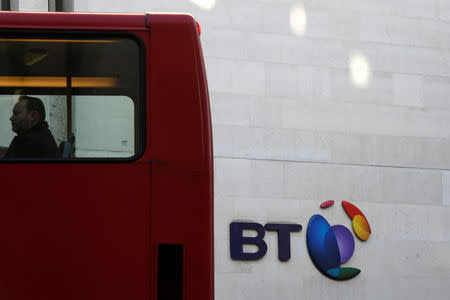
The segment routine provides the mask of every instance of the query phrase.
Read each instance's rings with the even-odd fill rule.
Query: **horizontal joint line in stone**
[[[235,159],[242,160],[265,161],[281,162],[292,163],[297,163],[318,164],[341,165],[355,166],[366,167],[377,167],[386,168],[409,169],[422,170],[445,171],[450,171],[450,169],[446,169],[430,167],[427,168],[423,167],[398,166],[389,165],[375,164],[366,164],[350,163],[340,162],[322,161],[316,160],[318,161],[296,160],[288,160],[268,158],[241,157],[225,156],[218,156],[214,155],[214,158],[223,159]]]

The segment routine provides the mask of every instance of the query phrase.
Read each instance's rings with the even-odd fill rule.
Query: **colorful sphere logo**
[[[341,264],[347,262],[353,254],[355,247],[355,242],[352,234],[348,228],[342,225],[335,225],[331,226],[323,216],[316,214],[310,218],[307,230],[307,245],[310,256],[315,265],[322,273],[331,278],[339,280],[344,280],[353,278],[361,272],[359,269],[350,267],[341,267]],[[368,239],[371,232],[369,224],[363,213],[354,205],[346,201],[342,201],[342,205],[347,214],[352,220],[353,229],[358,238],[364,241]],[[327,201],[321,204],[322,209],[331,206],[335,201]]]

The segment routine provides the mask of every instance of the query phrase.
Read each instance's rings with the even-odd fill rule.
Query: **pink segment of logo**
[[[333,205],[334,204],[334,200],[329,200],[324,202],[319,206],[322,208],[327,208]]]

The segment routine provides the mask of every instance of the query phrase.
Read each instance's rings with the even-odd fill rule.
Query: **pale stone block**
[[[361,24],[360,18],[361,18],[359,14],[349,12],[349,11],[342,12],[342,11],[338,12],[334,11],[329,14],[329,29],[328,29],[330,37],[339,39],[348,40],[359,40],[360,36],[360,22]]]
[[[319,133],[289,129],[280,129],[258,128],[224,125],[214,125],[214,156],[225,157],[262,159],[320,161],[330,161],[330,146],[324,136]]]
[[[213,124],[213,149],[215,157],[228,157],[233,156],[234,152],[234,131],[230,131],[230,126],[218,125]]]
[[[302,202],[297,199],[274,197],[265,197],[234,197],[230,200],[235,202],[235,211],[233,215],[223,216],[221,217],[226,219],[228,223],[235,221],[257,222],[263,225],[267,223],[275,223],[279,222],[286,223],[302,223],[304,218],[308,216],[303,216],[301,208],[304,206]]]
[[[414,241],[423,241],[446,242],[450,242],[450,233],[445,229],[450,223],[448,216],[450,209],[448,206],[422,205],[418,204],[414,205],[389,204],[387,199],[385,203],[358,203],[357,205],[364,213],[373,228],[370,243],[378,243],[384,240],[399,241],[403,240]]]
[[[446,230],[443,230],[443,228],[448,228],[450,225],[450,221],[448,217],[450,211],[448,207],[438,206],[429,206],[425,208],[427,212],[427,217],[423,223],[426,227],[425,239],[433,241],[450,241],[450,232]]]
[[[385,43],[426,47],[447,48],[450,46],[450,25],[448,24],[432,20],[423,20],[417,19],[382,16],[366,16],[362,18],[361,29],[361,40],[366,41]]]
[[[450,20],[450,0],[438,0],[438,6],[439,18],[446,21]]]
[[[444,139],[448,138],[448,133],[447,128],[450,128],[449,111],[433,110],[426,111],[402,107],[382,106],[367,104],[344,103],[339,105],[335,104],[311,103],[302,101],[288,100],[283,103],[282,114],[283,128],[292,128],[304,130],[347,132],[362,134],[420,137]]]
[[[226,300],[230,298],[234,299],[238,299],[243,290],[235,288],[235,282],[239,277],[242,281],[242,275],[237,276],[236,274],[232,273],[220,273],[215,270],[215,282],[214,289],[215,299],[220,300]]]
[[[261,218],[268,217],[272,221],[277,218],[270,211],[278,211],[274,208],[264,209],[271,206],[267,204],[263,205],[251,204],[260,202],[253,202],[246,197],[249,195],[267,197],[269,202],[278,207],[282,207],[286,210],[293,205],[294,202],[287,202],[291,204],[282,205],[284,202],[277,202],[282,199],[283,181],[283,164],[280,162],[272,162],[254,161],[251,172],[248,171],[248,160],[218,158],[214,159],[217,165],[216,170],[216,196],[226,195],[236,197],[236,211],[229,216],[240,219],[253,216]],[[281,220],[283,213],[280,208],[280,217]],[[224,165],[224,161],[231,162]],[[236,161],[243,161],[237,164]],[[278,199],[274,203],[273,199]],[[236,172],[236,176],[232,175]]]
[[[291,26],[290,20],[292,11],[299,4],[294,1],[290,1],[290,3],[281,3],[277,2],[272,5],[266,5],[263,9],[263,21],[264,19],[263,31],[266,32],[287,35],[291,35],[295,34],[295,30]],[[324,10],[313,10],[305,9],[305,31],[302,36],[313,37],[319,37],[323,38],[328,37],[328,12]]]
[[[232,91],[233,73],[233,65],[232,61],[228,60],[212,58],[207,58],[205,64],[206,69],[208,78],[208,85],[211,92],[216,92],[229,93]]]
[[[282,162],[276,161],[260,161],[253,160],[251,163],[251,190],[254,195],[258,195],[276,197],[280,197],[283,195],[284,179],[284,167]]]
[[[218,58],[222,59],[226,58],[233,59],[247,59],[248,57],[247,51],[248,47],[248,34],[241,31],[235,30],[224,29],[222,30],[214,30],[213,32],[206,34],[203,38],[203,44],[205,51],[206,56],[209,58]]]
[[[215,160],[215,192],[216,196],[234,196],[245,197],[249,196],[274,197],[281,198],[283,195],[284,183],[284,163],[277,161],[267,161],[225,158],[220,158],[216,157]]]
[[[418,47],[398,46],[378,44],[362,44],[359,49],[362,54],[366,56],[369,63],[370,70],[397,73],[412,74],[431,75],[448,76],[450,75],[450,71],[447,65],[447,57],[443,53],[441,49]]]
[[[284,36],[262,33],[252,33],[248,35],[248,39],[247,43],[248,51],[247,49],[249,59],[252,60],[270,62],[280,62],[281,60],[283,48],[279,45],[284,45],[289,38]]]
[[[106,5],[103,1],[96,1],[78,0],[74,2],[74,11],[84,12],[88,11],[93,12],[137,12],[155,11],[156,8],[159,11],[163,11],[169,6],[154,3],[150,4],[145,1],[130,1],[126,2],[117,0],[108,1]],[[189,8],[184,1],[178,0],[174,0],[177,2],[173,4],[172,9],[173,11],[173,7],[178,7],[178,11],[188,11]],[[191,6],[190,6],[192,8],[196,8]]]
[[[296,143],[294,130],[276,129],[263,129],[262,157],[270,159],[282,160],[289,159],[295,152],[295,143]]]
[[[361,162],[365,161],[370,164],[376,164],[396,166],[418,167],[429,168],[445,168],[450,166],[450,158],[448,154],[448,150],[450,145],[450,141],[443,139],[430,139],[424,138],[402,137],[374,136],[362,136],[362,158]]]
[[[347,59],[349,50],[347,45],[343,41],[335,40],[313,39],[295,37],[286,37],[282,48],[281,59],[281,63],[292,63],[309,66],[313,66],[334,67],[343,68],[347,67]]]
[[[450,269],[450,258],[446,253],[450,246],[449,242],[411,241],[384,240],[372,243],[368,243],[371,238],[366,242],[356,241],[355,253],[349,262],[355,265],[364,266],[364,272],[370,272],[371,276],[382,276],[386,274],[397,277],[409,276],[411,274],[418,276],[432,276],[432,274],[439,274],[444,275],[446,270]],[[379,257],[375,260],[367,260],[368,257]]]
[[[303,101],[287,100],[289,101],[283,101],[282,108],[282,127],[287,128],[314,130],[328,130],[332,128],[337,128],[337,124],[331,125],[331,122],[326,114],[325,109],[330,105],[311,104],[307,102]],[[321,118],[318,120],[314,117],[317,115],[318,111],[323,109]],[[318,105],[321,108],[317,108]],[[328,123],[330,126],[327,126]]]
[[[450,77],[441,77],[425,76],[423,88],[424,88],[424,103],[425,107],[439,108],[447,110],[450,110]]]
[[[203,1],[196,1],[199,3],[207,4],[211,9],[202,9],[197,5],[193,3],[195,1],[177,0],[179,2],[183,2],[181,5],[173,4],[172,1],[158,1],[158,3],[163,3],[164,7],[164,11],[182,11],[177,7],[181,7],[184,5],[189,5],[192,7],[197,7],[197,10],[187,9],[183,11],[190,13],[199,21],[202,28],[202,34],[208,32],[212,33],[213,35],[216,29],[231,29],[231,20],[230,5],[229,1],[213,1],[209,0]],[[153,3],[154,1],[149,2]]]
[[[440,171],[432,171],[374,167],[355,166],[314,163],[310,164],[304,163],[287,163],[285,174],[285,196],[303,199],[336,199],[352,201],[387,202],[387,203],[438,204],[442,203],[442,187]]]
[[[264,95],[265,91],[265,68],[264,63],[258,62],[243,61],[237,62],[236,61],[232,63],[232,92],[237,93],[255,95]]]
[[[314,209],[317,203],[314,201],[298,199],[299,198],[280,198],[276,201],[272,198],[267,198],[260,200],[262,205],[262,206],[270,208],[266,212],[265,222],[268,223],[293,223],[300,224],[304,227],[306,220],[311,216],[307,214]],[[294,235],[298,238],[305,238],[301,236],[303,231],[302,231]]]
[[[313,164],[313,166],[297,163],[286,163],[285,168],[285,188],[284,192],[287,197],[294,197],[298,199],[318,199],[318,192],[316,188],[317,184],[318,174],[318,165],[315,169]]]
[[[447,206],[450,206],[450,171],[442,171],[442,196],[443,204]]]
[[[216,238],[221,239],[225,239],[229,237],[229,230],[228,226],[231,221],[234,220],[234,215],[236,210],[235,207],[235,202],[237,198],[233,197],[228,197],[221,195],[216,194],[214,198],[214,223],[215,231],[214,233]],[[215,177],[215,184],[216,186],[221,182],[217,182]]]
[[[363,158],[364,152],[363,154],[362,138],[358,135],[354,135],[342,133],[330,133],[324,135],[323,139],[325,140],[331,156],[329,161],[336,162],[362,162],[368,160]]]
[[[215,253],[214,257],[215,259],[214,268],[215,266],[215,272],[219,274],[225,274],[229,273],[234,274],[243,274],[252,272],[252,265],[241,261],[235,261],[230,258],[229,233],[227,231],[228,235],[224,238],[217,238],[215,235],[215,245],[214,249]],[[226,229],[229,230],[227,225]]]
[[[276,4],[268,5],[264,5],[262,10],[263,18],[263,28],[262,26],[263,31],[268,33],[287,34],[291,34],[291,29],[289,25],[290,9],[289,5],[278,3]]]
[[[430,296],[434,298],[441,298],[450,291],[446,284],[450,277],[444,274],[435,278],[428,276],[401,276],[389,275],[375,276],[368,270],[363,268],[366,264],[355,266],[362,268],[362,274],[349,281],[341,282],[328,279],[315,269],[303,268],[312,264],[296,265],[296,269],[301,271],[294,274],[286,270],[291,264],[284,264],[277,262],[270,267],[269,263],[264,263],[271,271],[265,272],[263,277],[256,271],[250,274],[218,274],[217,280],[221,282],[219,288],[222,292],[217,299],[236,299],[240,300],[249,299],[265,299],[270,300],[277,299],[298,300],[300,295],[306,299],[335,299],[339,300],[352,299],[410,299],[417,300],[426,299]],[[246,264],[257,265],[253,261]]]
[[[245,96],[234,94],[214,93],[210,93],[211,108],[212,114],[212,119],[214,124],[222,124],[244,126],[248,126],[251,124],[252,118],[253,113],[252,112],[255,100],[254,97]]]
[[[323,66],[337,68],[348,68],[350,54],[357,50],[367,59],[369,71],[374,71],[398,73],[430,75],[446,76],[450,76],[450,71],[447,67],[447,62],[448,58],[444,55],[441,49],[419,47],[397,46],[382,44],[368,43],[355,45],[354,42],[347,41],[298,38],[288,36],[283,38],[283,46],[281,50],[281,63],[291,63],[313,66]],[[275,42],[272,46],[276,48]]]
[[[275,64],[265,63],[266,85],[266,94],[270,96],[287,97],[293,97],[297,96],[298,87],[297,68],[295,65],[281,64]]]
[[[228,26],[239,28],[239,30],[250,31],[256,32],[261,30],[263,26],[263,8],[262,4],[257,1],[253,0],[242,1],[238,0],[228,0],[230,19],[230,23]]]
[[[314,101],[325,102],[330,101],[331,95],[331,82],[330,69],[326,68],[317,67],[299,66],[297,70],[298,82],[298,94],[300,99]]]
[[[351,80],[350,70],[348,69],[343,70],[339,69],[330,70],[330,95],[332,95],[333,102],[340,103],[346,102],[365,103],[372,103],[381,105],[386,104],[392,104],[394,95],[393,87],[392,74],[383,72],[371,72],[367,86],[363,88],[356,87]]]
[[[326,0],[303,0],[305,1],[301,1],[304,3],[305,7],[312,9],[326,9],[335,12],[350,12],[348,11],[354,12],[358,10],[360,5],[360,1],[354,0],[343,0],[338,2],[330,2]]]
[[[365,15],[377,15],[398,16],[411,17],[434,18],[436,13],[436,4],[434,1],[420,0],[396,0],[398,1],[380,0],[375,2],[370,0],[359,1],[357,0],[352,0],[357,7],[360,12]]]
[[[393,24],[389,24],[389,22],[398,22],[399,18],[397,17],[391,17],[375,15],[373,16],[366,16],[361,19],[360,37],[361,41],[368,41],[380,43],[392,43],[395,38],[391,36],[391,30],[396,30]]]
[[[398,74],[393,74],[394,92],[394,99],[393,104],[396,105],[415,107],[424,107],[424,93],[423,89],[424,81],[424,77],[420,75]]]
[[[318,199],[327,199],[355,201],[367,201],[369,196],[365,191],[367,183],[371,180],[376,182],[378,181],[377,172],[371,173],[366,167],[333,165],[321,165],[319,169],[320,171],[318,178],[316,178],[317,181]]]
[[[308,51],[306,56],[301,59],[301,64],[308,65],[322,66],[338,68],[346,68],[348,64],[348,56],[350,51],[353,47],[353,45],[343,41],[337,40],[332,40],[312,39],[307,41],[303,41],[299,46],[305,46]]]
[[[253,192],[251,187],[252,163],[250,160],[223,158],[214,158],[215,170],[215,196],[226,195],[249,195]]]
[[[239,158],[258,158],[263,157],[266,153],[266,148],[264,145],[265,128],[243,127],[229,127],[228,129],[234,137],[233,142],[233,156]]]
[[[390,203],[402,202],[419,204],[417,203],[438,204],[442,203],[442,181],[440,172],[434,171],[394,168],[383,168],[381,175],[381,183],[380,190],[383,201]]]
[[[305,36],[309,37],[320,38],[327,38],[330,36],[329,31],[329,12],[327,11],[315,10],[311,10],[307,9],[306,12],[307,19]]]
[[[281,113],[282,111],[281,104],[281,100],[278,98],[258,98],[254,103],[254,109],[252,118],[253,126],[259,127],[272,128],[280,128],[282,123],[281,117],[282,117]]]
[[[291,36],[284,38],[282,50],[281,51],[281,63],[292,63],[310,66],[328,66],[333,62],[337,62],[341,61],[341,58],[346,58],[343,49],[339,43],[334,42],[330,43],[323,40],[315,40]]]
[[[298,197],[301,199],[320,199],[322,202],[327,200],[370,201],[374,201],[379,198],[372,186],[379,182],[377,169],[368,169],[363,167],[320,164],[292,163],[286,164],[286,187],[285,192],[287,197]]]
[[[322,132],[285,129],[275,131],[277,135],[283,136],[294,141],[294,149],[291,143],[284,145],[285,149],[281,148],[277,150],[277,145],[269,144],[259,144],[255,147],[265,147],[266,153],[254,151],[252,153],[261,155],[252,158],[280,158],[296,161],[334,162],[360,164],[395,166],[430,168],[450,168],[450,157],[448,151],[450,144],[448,140],[407,137],[399,137],[372,135],[364,135],[334,132]],[[243,152],[235,151],[235,155],[242,155]]]
[[[287,158],[288,160],[309,161],[330,161],[331,158],[330,147],[327,140],[322,137],[324,136],[317,132],[312,131],[305,131],[293,130],[294,138],[293,136],[294,144],[294,152],[289,154]]]

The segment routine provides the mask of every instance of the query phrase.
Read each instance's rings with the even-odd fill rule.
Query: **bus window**
[[[18,33],[0,37],[0,120],[0,156],[9,159],[68,159],[129,158],[138,155],[142,140],[138,135],[137,124],[143,121],[141,107],[143,86],[141,82],[143,77],[142,62],[142,48],[139,41],[133,36],[102,36],[101,38],[91,35],[84,36],[67,34],[33,34]],[[10,118],[14,111],[23,107],[27,112],[31,111],[29,97],[41,100],[45,109],[45,117],[31,118],[31,114],[26,115],[26,126],[18,125]],[[55,148],[47,142],[42,146],[42,128],[47,126],[55,142],[57,149],[54,156],[52,151],[40,151],[34,149]],[[17,104],[25,99],[24,103]]]

